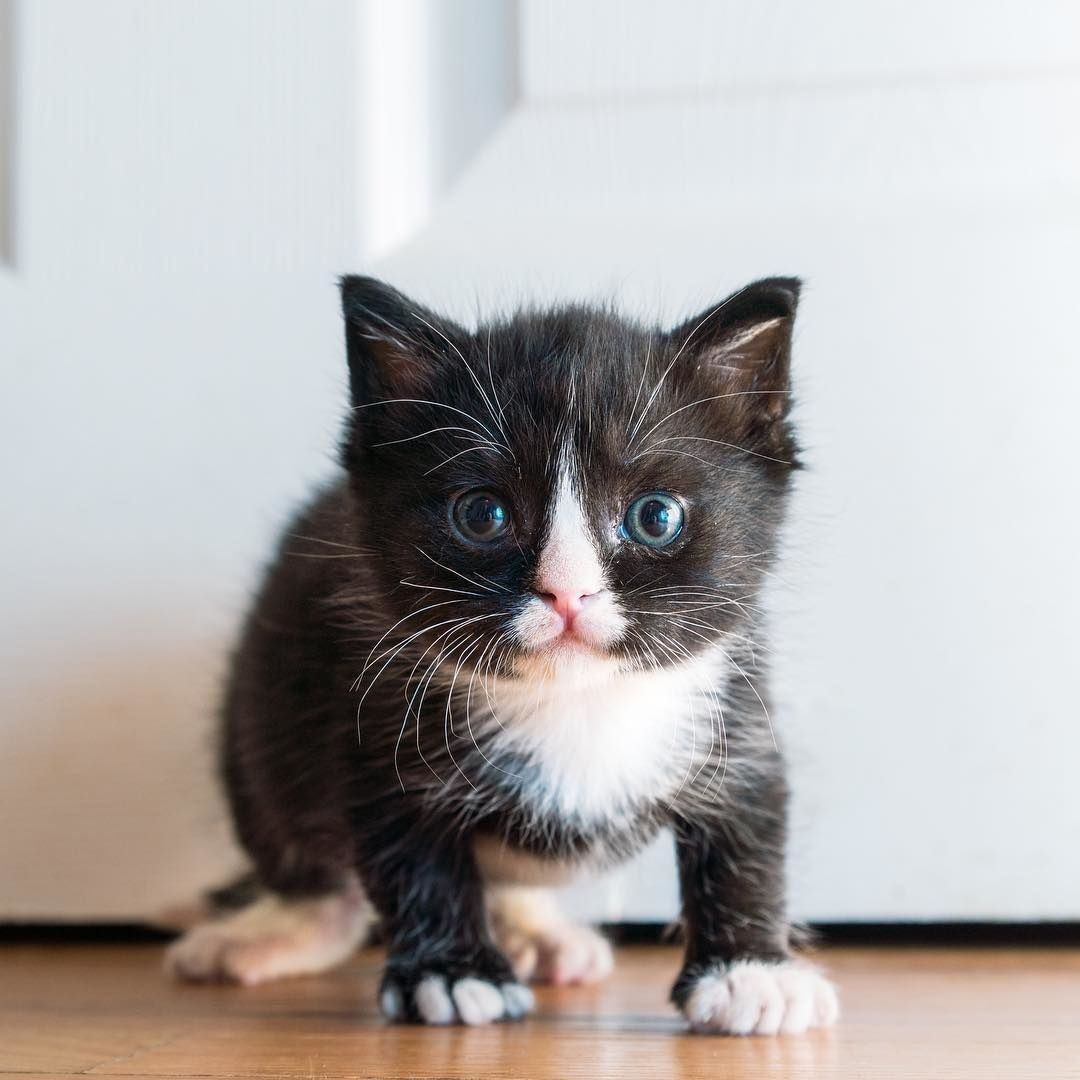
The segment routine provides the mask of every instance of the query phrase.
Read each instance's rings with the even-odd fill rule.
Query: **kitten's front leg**
[[[490,939],[481,880],[467,838],[434,834],[434,830],[409,827],[396,820],[392,836],[387,830],[363,837],[359,850],[360,874],[387,927],[389,953],[380,991],[380,1007],[387,1019],[435,1024],[463,1023],[472,1025],[523,1017],[534,1005],[531,991],[516,980],[510,964]]]
[[[701,818],[681,817],[675,827],[687,945],[684,965],[672,991],[672,998],[695,1031],[736,1035],[794,1033],[832,1025],[838,1016],[837,996],[830,982],[813,966],[792,958],[788,945],[789,929],[784,913],[783,810],[732,810],[714,819],[706,812]]]

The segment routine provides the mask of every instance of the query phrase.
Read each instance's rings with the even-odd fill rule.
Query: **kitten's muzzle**
[[[599,596],[602,590],[580,593],[576,589],[547,592],[539,591],[536,594],[546,606],[562,618],[564,632],[570,632],[573,628],[574,621],[582,611],[588,602]]]

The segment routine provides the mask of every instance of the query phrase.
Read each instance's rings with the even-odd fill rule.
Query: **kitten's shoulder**
[[[362,551],[353,534],[353,521],[352,496],[345,476],[341,475],[319,487],[306,503],[296,511],[282,532],[278,547],[279,554],[299,554],[303,556],[345,555]]]

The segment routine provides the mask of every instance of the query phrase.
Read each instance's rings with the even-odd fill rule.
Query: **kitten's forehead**
[[[633,437],[643,417],[660,417],[673,407],[676,378],[661,378],[671,353],[664,335],[611,319],[578,321],[566,312],[541,317],[539,325],[523,324],[491,334],[491,382],[498,409],[503,411],[505,436],[532,490],[543,489],[553,502],[567,477],[578,498],[588,502],[628,467]],[[487,337],[479,336],[487,352]]]

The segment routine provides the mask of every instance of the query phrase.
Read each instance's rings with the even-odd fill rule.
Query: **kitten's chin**
[[[516,656],[513,666],[514,674],[522,679],[541,681],[555,680],[576,682],[584,685],[606,681],[624,670],[624,660],[603,647],[571,635],[563,635]]]

